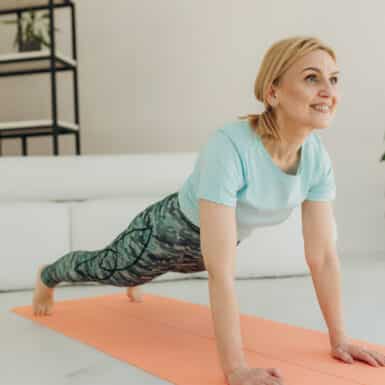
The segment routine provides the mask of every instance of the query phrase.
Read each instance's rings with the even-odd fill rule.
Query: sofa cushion
[[[190,153],[160,153],[138,154],[93,155],[44,156],[22,157],[1,157],[0,172],[2,176],[2,187],[0,191],[0,202],[7,201],[32,201],[36,200],[59,201],[95,199],[110,197],[129,196],[148,197],[164,195],[179,189],[193,169],[197,154],[190,151]],[[172,170],[172,172],[164,172],[164,170]]]
[[[103,248],[108,244],[125,229],[138,213],[162,197],[147,197],[145,198],[137,197],[94,199],[81,202],[70,202],[71,220],[71,246],[72,250],[94,250]]]
[[[0,204],[0,237],[1,251],[0,258],[2,269],[0,269],[0,291],[4,291],[24,289],[31,289],[34,285],[38,265],[50,263],[69,250],[70,246],[70,216],[69,207],[65,204],[42,202],[19,202],[11,204]]]

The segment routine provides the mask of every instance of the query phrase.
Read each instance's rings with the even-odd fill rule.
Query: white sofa
[[[0,157],[0,173],[1,177],[0,196],[0,291],[33,289],[37,267],[41,264],[50,263],[71,250],[92,250],[102,248],[116,237],[139,212],[152,203],[179,189],[193,169],[198,153],[153,153],[145,154],[58,156]],[[278,225],[255,229],[252,235],[238,246],[236,278],[310,274],[304,256],[300,207],[294,209],[289,219]],[[190,274],[170,272],[156,278],[155,281],[175,279],[207,278],[207,271]],[[72,283],[60,283],[68,286]]]

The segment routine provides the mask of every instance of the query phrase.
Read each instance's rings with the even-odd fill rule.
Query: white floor
[[[110,384],[141,385],[170,384],[138,368],[117,360],[97,350],[23,318],[9,311],[13,307],[31,304],[32,291],[0,292],[0,384],[13,385]],[[373,255],[349,255],[341,256],[342,278],[342,291],[346,330],[351,337],[385,345],[385,279],[385,254],[375,254]],[[310,276],[301,277],[237,280],[237,291],[241,313],[250,314],[312,329],[326,332],[326,327],[320,311]],[[185,300],[195,303],[209,305],[207,280],[199,279],[186,279],[186,280],[166,282],[153,282],[143,286],[143,292]],[[122,288],[107,286],[89,286],[65,286],[56,288],[55,298],[57,301],[120,292]]]

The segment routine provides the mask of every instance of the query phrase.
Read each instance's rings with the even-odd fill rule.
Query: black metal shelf
[[[16,13],[20,24],[22,13],[32,10],[48,10],[50,18],[50,36],[51,46],[47,49],[37,51],[19,52],[0,55],[0,77],[40,74],[49,73],[51,81],[51,108],[52,118],[47,120],[8,122],[0,122],[0,157],[1,155],[1,140],[15,138],[21,138],[23,156],[27,156],[27,137],[52,136],[53,142],[53,155],[59,155],[58,136],[69,134],[74,134],[76,154],[80,156],[80,134],[77,59],[76,41],[75,4],[69,0],[0,0],[0,15]],[[58,120],[57,101],[56,74],[62,71],[68,71],[72,72],[73,85],[74,109],[75,123]],[[72,42],[72,58],[65,55],[55,49],[55,36],[54,32],[55,26],[54,9],[69,7],[71,12]]]
[[[20,11],[28,11],[32,9],[38,10],[41,9],[48,9],[49,5],[49,1],[47,0],[0,0],[0,15],[16,13]],[[67,5],[72,1],[68,0],[52,0],[52,4],[55,8],[65,6]]]
[[[51,53],[47,48],[46,50],[23,52],[8,54],[4,54],[0,55],[0,77],[20,75],[27,75],[37,73],[49,73],[51,70],[50,65]],[[54,58],[54,63],[56,71],[73,70],[76,66],[76,61],[69,57],[64,55],[57,51]]]
[[[53,125],[53,120],[36,120],[34,121],[5,122],[0,122],[0,137],[16,137],[12,135],[16,133],[21,134],[28,136],[29,135],[28,131],[26,134],[23,130],[28,129],[33,133],[33,130],[38,130],[42,129],[46,130],[48,128],[52,129]],[[63,132],[76,132],[79,128],[77,125],[69,122],[59,120],[57,125],[59,129]]]

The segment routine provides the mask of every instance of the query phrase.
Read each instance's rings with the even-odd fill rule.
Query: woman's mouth
[[[330,113],[331,109],[329,105],[323,104],[317,104],[315,105],[311,105],[310,107],[314,110],[321,113]]]

